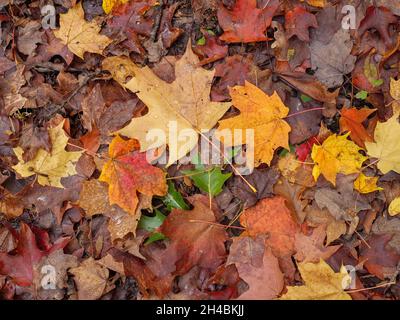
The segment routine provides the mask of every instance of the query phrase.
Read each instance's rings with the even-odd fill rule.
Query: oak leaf
[[[364,142],[369,141],[370,142],[374,140],[362,124],[367,118],[371,114],[377,110],[373,109],[369,109],[365,108],[361,109],[351,108],[343,108],[341,111],[341,117],[339,121],[340,127],[340,132],[342,133],[346,131],[350,131],[350,137],[355,143],[361,147],[365,147]]]
[[[336,176],[338,173],[342,173],[346,175],[359,172],[363,162],[368,158],[359,152],[361,149],[353,142],[347,139],[349,133],[346,134],[339,136],[335,134],[330,136],[320,145],[313,144],[311,156],[315,164],[313,168],[313,175],[315,180],[317,180],[321,173],[326,179],[334,185],[336,185]]]
[[[344,290],[348,282],[349,277],[345,268],[341,268],[340,273],[335,273],[327,263],[321,259],[318,264],[310,263],[299,263],[298,267],[305,284],[304,286],[291,286],[287,287],[288,291],[279,299],[284,300],[351,300],[351,298]]]
[[[201,130],[205,131],[210,130],[230,107],[230,103],[219,103],[210,101],[210,93],[211,85],[214,75],[214,71],[206,70],[198,66],[199,59],[193,52],[189,41],[184,56],[176,62],[175,67],[176,80],[171,83],[164,82],[148,67],[140,68],[119,58],[108,58],[103,62],[103,66],[115,74],[120,83],[123,78],[120,74],[121,70],[127,70],[127,64],[130,71],[134,74],[133,78],[122,86],[136,93],[150,110],[144,117],[135,118],[125,127],[116,133],[132,138],[140,140],[141,152],[167,144],[169,145],[169,153],[168,166],[183,157],[197,145],[198,137]],[[165,133],[164,137],[160,137],[157,146],[150,140],[146,140],[149,129],[160,130]],[[190,139],[182,139],[175,142],[169,135],[169,127],[172,123],[176,127],[178,137],[183,133]]]
[[[19,161],[17,165],[13,166],[14,170],[23,177],[28,177],[37,174],[38,183],[43,186],[52,186],[61,188],[65,188],[61,183],[61,178],[77,174],[74,162],[78,161],[83,151],[66,152],[65,148],[68,142],[68,138],[63,128],[64,120],[60,124],[53,128],[48,129],[52,147],[50,152],[43,149],[39,149],[31,161],[24,162],[23,157],[24,152],[22,148],[18,147],[13,149]]]
[[[164,172],[160,169],[149,164],[146,158],[146,153],[142,153],[138,152],[139,146],[137,141],[133,139],[127,140],[122,139],[120,136],[116,136],[109,146],[109,154],[110,158],[104,166],[98,180],[109,183],[109,196],[110,204],[116,204],[132,215],[135,215],[137,206],[139,202],[137,192],[149,196],[157,195],[162,196],[166,194],[167,190],[167,186]]]
[[[84,58],[84,53],[87,52],[102,54],[103,50],[113,41],[106,36],[98,34],[101,28],[96,21],[87,22],[84,18],[84,12],[81,3],[79,3],[72,8],[65,14],[60,14],[60,28],[54,31],[55,36],[64,44],[68,46],[69,50],[82,59]]]
[[[365,143],[368,155],[378,159],[378,163],[377,166],[380,171],[385,174],[392,170],[400,174],[400,124],[398,121],[399,114],[395,113],[390,119],[383,123],[379,122],[376,126],[374,134],[374,138],[375,142],[367,142]]]
[[[230,89],[233,105],[241,111],[240,115],[224,120],[219,121],[219,126],[216,134],[224,143],[227,146],[237,145],[246,143],[246,129],[254,130],[254,162],[256,167],[262,163],[270,164],[276,149],[282,147],[289,150],[288,135],[291,130],[289,124],[282,119],[287,116],[289,110],[283,103],[279,96],[275,91],[270,97],[260,89],[249,82],[245,81],[245,86],[236,86]],[[241,141],[227,141],[223,139],[225,129],[231,131],[233,137],[233,130],[242,130]]]

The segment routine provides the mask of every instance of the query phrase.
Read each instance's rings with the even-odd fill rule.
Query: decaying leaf
[[[176,274],[184,274],[196,264],[204,268],[215,270],[223,261],[226,255],[224,242],[228,239],[226,233],[223,227],[214,224],[216,223],[214,212],[208,206],[208,197],[200,196],[193,200],[194,210],[186,210],[174,209],[164,222],[160,229],[163,234],[169,238],[171,242],[164,256],[169,257],[175,262]]]
[[[77,287],[77,294],[79,300],[91,300],[100,298],[105,290],[109,273],[108,269],[96,262],[92,257],[83,261],[78,267],[70,269],[69,272],[74,275],[74,279]]]
[[[234,263],[239,273],[239,276],[249,285],[249,289],[242,294],[239,298],[241,300],[268,300],[276,298],[280,293],[283,288],[283,275],[279,266],[278,260],[272,253],[271,248],[265,246],[264,236],[260,236],[255,239],[248,237],[241,237],[235,238],[230,250],[227,265]]]

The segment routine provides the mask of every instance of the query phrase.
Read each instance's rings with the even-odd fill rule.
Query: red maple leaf
[[[257,8],[257,0],[237,0],[232,10],[228,10],[221,4],[218,10],[218,21],[225,33],[219,39],[230,43],[241,42],[247,43],[250,42],[267,41],[268,39],[265,34],[266,29],[270,26],[273,17],[279,5],[279,1],[275,0],[270,1],[264,8]]]
[[[288,39],[295,35],[302,41],[309,42],[309,32],[308,28],[311,27],[317,28],[318,26],[317,20],[315,16],[307,11],[306,9],[300,6],[296,6],[293,10],[287,12],[285,16],[285,27],[287,31],[287,37]]]
[[[11,230],[18,242],[17,248],[10,253],[0,253],[0,274],[6,275],[10,276],[17,285],[24,286],[29,286],[32,284],[34,268],[40,261],[44,257],[57,250],[64,248],[70,239],[65,237],[63,238],[59,238],[53,245],[49,246],[48,236],[47,232],[37,228],[36,230],[36,236],[28,225],[24,223],[21,223],[20,231],[16,234],[15,230]],[[40,250],[37,243],[44,245],[45,249],[44,251]]]

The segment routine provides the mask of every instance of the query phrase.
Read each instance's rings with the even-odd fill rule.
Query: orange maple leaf
[[[122,139],[120,136],[116,136],[112,141],[109,147],[109,153],[110,159],[103,167],[99,180],[109,184],[109,196],[110,204],[116,204],[129,213],[135,216],[135,211],[139,202],[137,192],[149,196],[157,195],[162,196],[166,194],[167,188],[165,173],[160,169],[149,164],[146,158],[146,153],[142,153],[138,152],[139,148],[139,144],[137,140],[133,139],[127,140]]]
[[[372,136],[368,132],[363,126],[362,124],[367,118],[371,114],[377,110],[375,109],[369,109],[365,108],[359,110],[355,108],[350,108],[346,109],[341,109],[341,117],[339,121],[340,127],[340,132],[350,131],[350,136],[353,141],[358,145],[365,148],[364,141],[372,142],[373,140]]]
[[[290,256],[294,251],[295,235],[300,229],[300,228],[291,211],[287,208],[284,197],[277,196],[273,198],[266,198],[260,201],[254,206],[244,211],[240,218],[240,222],[246,229],[241,236],[248,236],[255,237],[262,234],[268,235],[266,242],[271,248],[274,253],[277,257],[281,257]]]
[[[283,120],[288,114],[289,110],[283,103],[279,96],[275,91],[270,97],[260,89],[246,80],[244,86],[236,86],[230,89],[230,94],[232,98],[232,104],[241,111],[240,115],[227,119],[219,121],[219,126],[216,135],[227,146],[249,143],[246,141],[246,129],[254,130],[254,163],[256,167],[262,163],[270,164],[276,149],[282,147],[289,150],[288,139],[288,135],[291,130],[291,128],[287,122]],[[224,141],[224,135],[225,130],[242,130],[241,141]],[[235,136],[233,132],[232,136]]]

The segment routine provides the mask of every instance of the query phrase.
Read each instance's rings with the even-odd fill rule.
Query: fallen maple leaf
[[[245,86],[236,86],[230,89],[233,105],[241,111],[240,115],[224,120],[219,121],[219,125],[216,136],[223,141],[226,146],[245,144],[246,134],[246,129],[250,129],[254,130],[254,165],[257,166],[262,163],[270,164],[276,149],[282,146],[289,151],[288,135],[291,130],[289,124],[282,119],[287,116],[289,110],[283,103],[279,96],[275,91],[270,97],[261,90],[249,82],[245,81]],[[230,130],[233,138],[233,130],[242,130],[241,141],[226,141],[223,139],[225,130]]]
[[[248,236],[255,237],[259,235],[268,235],[268,238],[265,243],[270,246],[276,256],[279,257],[290,256],[294,251],[294,247],[295,235],[299,229],[299,227],[292,213],[287,207],[285,203],[285,198],[278,196],[271,198],[266,198],[261,200],[254,206],[245,210],[240,217],[240,223],[246,228],[242,235],[243,236]]]
[[[371,192],[383,190],[383,188],[377,186],[378,177],[370,177],[366,176],[362,173],[360,173],[360,174],[354,182],[354,189],[360,192],[361,193],[369,193]]]
[[[232,10],[228,10],[221,3],[218,9],[218,21],[224,31],[224,32],[220,39],[229,43],[242,42],[246,43],[250,42],[267,41],[268,39],[265,34],[266,29],[270,26],[273,17],[279,5],[279,1],[274,0],[265,5],[263,9],[257,9],[257,0],[237,0]]]
[[[194,210],[186,210],[174,209],[168,216],[159,230],[172,241],[164,255],[167,257],[172,257],[175,262],[176,269],[175,273],[180,275],[185,273],[191,269],[194,265],[209,269],[214,270],[222,263],[226,256],[226,252],[224,242],[228,239],[225,230],[222,226],[215,226],[216,221],[214,213],[207,205],[209,201],[207,196],[198,195],[191,200]]]
[[[378,159],[378,163],[377,166],[380,171],[385,174],[392,170],[396,172],[400,173],[400,124],[398,121],[399,114],[397,113],[392,116],[389,120],[383,123],[379,122],[376,126],[374,134],[374,138],[375,142],[367,142],[365,143],[368,155]]]
[[[312,67],[315,71],[315,76],[325,85],[329,88],[336,87],[342,85],[344,79],[344,75],[351,73],[354,67],[357,57],[350,54],[353,47],[353,42],[350,36],[349,30],[339,29],[327,44],[317,38],[312,40],[310,46]]]
[[[345,268],[342,268],[339,273],[335,273],[327,263],[321,259],[318,264],[310,263],[299,263],[298,267],[305,284],[304,286],[291,286],[287,287],[288,292],[279,299],[283,300],[351,300],[351,297],[344,291],[349,277]]]
[[[14,152],[20,162],[12,168],[23,177],[28,177],[37,174],[38,182],[40,185],[47,186],[52,186],[61,188],[65,188],[61,183],[61,178],[77,174],[74,162],[78,161],[82,154],[82,151],[68,152],[64,150],[68,142],[68,138],[63,128],[64,122],[63,120],[60,124],[53,128],[48,129],[52,147],[50,152],[43,149],[38,150],[35,157],[31,161],[24,162],[23,157],[24,150],[20,147],[14,148]]]
[[[135,76],[123,86],[136,93],[150,110],[144,117],[133,118],[129,125],[116,132],[125,136],[138,139],[140,143],[141,151],[146,151],[150,148],[154,148],[167,144],[169,145],[169,153],[168,166],[183,157],[197,145],[198,136],[200,132],[210,130],[230,107],[230,103],[223,103],[211,102],[209,97],[214,71],[206,70],[198,66],[199,59],[193,52],[189,41],[185,54],[175,65],[175,82],[167,83],[158,78],[149,67],[140,68],[131,63],[130,68]],[[166,135],[158,140],[158,145],[146,138],[149,128],[162,130]],[[115,65],[113,58],[109,58],[102,62],[104,66],[118,74],[120,59],[116,60]],[[175,142],[169,134],[169,127],[172,123],[176,126],[178,137],[184,132],[186,137],[191,139],[181,139]]]
[[[341,117],[339,121],[340,127],[340,132],[342,133],[346,131],[350,131],[350,138],[357,144],[361,147],[365,147],[364,141],[368,141],[370,142],[374,140],[365,128],[364,128],[362,124],[367,118],[371,114],[377,110],[375,109],[369,109],[365,108],[361,109],[351,108],[343,108],[341,111]]]
[[[343,220],[352,221],[359,211],[371,209],[371,206],[365,199],[355,192],[353,192],[353,188],[355,177],[354,175],[338,175],[337,181],[337,185],[335,188],[329,187],[318,188],[315,192],[314,197],[316,203],[320,209],[327,208],[333,217],[337,220]]]
[[[363,35],[367,30],[373,28],[377,30],[384,42],[386,46],[390,46],[392,43],[392,41],[388,31],[389,25],[397,23],[397,19],[395,15],[391,11],[385,7],[381,6],[378,7],[374,6],[368,6],[364,19],[360,23],[360,25],[357,31],[359,35]]]
[[[249,289],[242,294],[238,299],[243,300],[251,299],[254,300],[268,300],[276,298],[282,291],[284,284],[284,278],[279,266],[278,260],[273,254],[270,247],[265,247],[265,236],[259,236],[255,239],[241,236],[233,239],[233,243],[230,248],[230,253],[226,265],[235,264],[240,277],[249,285]]]
[[[306,262],[312,262],[317,263],[320,259],[325,260],[334,254],[342,245],[329,246],[325,247],[324,243],[326,236],[325,225],[321,225],[315,228],[310,236],[308,236],[300,232],[296,234],[295,239],[295,248],[296,252],[295,257],[297,261],[305,263]]]
[[[318,26],[317,20],[315,16],[311,13],[307,12],[305,8],[301,6],[297,6],[292,10],[288,11],[285,16],[285,27],[287,31],[286,35],[288,39],[295,35],[302,41],[309,42],[309,27],[317,28]]]
[[[374,235],[368,239],[368,246],[362,245],[360,252],[360,256],[359,260],[364,262],[364,266],[369,272],[377,277],[382,280],[388,277],[392,277],[395,273],[397,268],[398,263],[400,260],[400,255],[392,248],[388,244],[394,235],[387,233],[386,234]]]
[[[54,31],[54,35],[64,44],[68,46],[69,50],[82,59],[84,59],[84,53],[87,52],[102,54],[103,50],[113,41],[106,36],[98,34],[101,28],[96,21],[87,22],[84,18],[84,12],[81,3],[79,3],[72,8],[65,14],[60,14],[60,28]]]
[[[116,136],[109,146],[109,154],[110,158],[104,166],[98,180],[109,183],[109,196],[110,204],[116,204],[132,215],[136,215],[136,209],[139,202],[137,192],[149,196],[157,195],[162,196],[167,193],[167,186],[164,172],[160,169],[149,164],[146,158],[146,154],[138,152],[139,146],[137,141],[133,139],[127,140],[122,139],[120,136]]]
[[[11,277],[15,283],[21,286],[27,286],[31,285],[34,277],[34,268],[40,261],[44,257],[55,251],[65,247],[70,239],[68,238],[60,238],[49,248],[43,251],[38,248],[36,238],[30,227],[22,222],[21,224],[20,230],[17,235],[18,244],[14,254],[10,254],[6,252],[0,252],[0,274],[7,275]],[[46,232],[43,236],[48,236]]]
[[[331,135],[324,141],[322,145],[313,145],[311,156],[315,164],[313,168],[313,176],[316,181],[321,174],[334,185],[336,185],[336,176],[338,173],[342,173],[346,175],[359,172],[363,162],[368,158],[359,152],[361,149],[353,142],[347,139],[349,133],[339,136],[335,134]]]
[[[297,146],[295,152],[297,157],[301,162],[305,162],[308,156],[311,152],[312,148],[314,144],[318,143],[317,137],[313,136],[301,144],[302,145]]]

